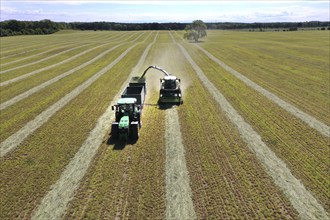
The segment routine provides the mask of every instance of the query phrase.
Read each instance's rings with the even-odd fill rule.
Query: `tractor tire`
[[[130,135],[132,140],[137,140],[139,137],[139,126],[138,122],[132,122],[131,124],[130,131],[131,135]]]
[[[117,122],[116,123],[112,123],[111,133],[111,137],[116,140],[117,139],[118,139],[119,128],[117,127],[119,126]]]

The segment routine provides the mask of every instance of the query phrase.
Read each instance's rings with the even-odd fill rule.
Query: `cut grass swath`
[[[329,186],[329,177],[328,172],[329,162],[328,157],[329,153],[328,138],[322,135],[314,129],[310,127],[299,119],[288,113],[277,105],[246,85],[230,73],[220,67],[206,56],[200,53],[198,49],[193,47],[186,47],[196,62],[201,68],[206,75],[214,84],[228,99],[231,103],[244,118],[248,123],[252,125],[260,135],[262,139],[272,151],[286,163],[294,176],[300,180],[303,184],[323,206],[327,210],[329,206],[328,203],[330,195],[328,190]]]
[[[179,44],[177,44],[181,51],[192,66],[200,79],[208,89],[224,112],[231,122],[235,124],[243,140],[247,143],[249,148],[254,152],[265,168],[268,173],[273,179],[277,186],[281,188],[299,214],[303,218],[329,218],[327,213],[310,192],[306,190],[304,186],[292,175],[290,170],[286,167],[285,163],[276,156],[261,139],[261,138],[253,129],[249,124],[244,121],[244,120],[223,96],[205,76],[203,72],[191,58],[185,49]]]
[[[139,45],[130,52],[121,62],[114,66],[110,72],[104,75],[57,113],[40,129],[24,142],[21,148],[5,156],[2,160],[1,180],[7,180],[1,184],[6,186],[1,193],[6,200],[2,200],[2,218],[29,218],[34,207],[41,199],[48,190],[51,185],[56,182],[65,166],[73,156],[86,138],[86,136],[95,125],[97,117],[103,113],[119,87],[124,81],[133,65],[132,61],[134,56],[140,56],[145,45]],[[109,90],[109,83],[114,86]],[[32,163],[25,163],[30,160]],[[33,187],[38,184],[37,188]]]

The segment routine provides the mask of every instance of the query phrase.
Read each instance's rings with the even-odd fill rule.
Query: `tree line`
[[[296,30],[300,28],[325,28],[330,27],[330,22],[312,21],[308,21],[304,22],[274,22],[262,23],[258,22],[254,23],[236,23],[228,22],[210,23],[206,23],[208,29],[216,29],[229,30],[250,29],[279,29]]]
[[[84,30],[116,30],[120,31],[143,30],[184,30],[186,26],[191,23],[159,23],[155,22],[151,23],[127,23],[105,22],[56,22],[46,19],[39,21],[28,21],[8,20],[0,22],[0,36],[29,35],[51,34],[63,29]],[[242,29],[289,29],[294,30],[298,28],[325,28],[330,27],[330,22],[312,21],[306,22],[281,22],[259,23],[248,23],[226,22],[206,22],[207,29],[235,30]]]
[[[6,20],[8,21],[4,21],[0,22],[0,27],[1,37],[4,36],[26,35],[36,35],[51,34],[56,32],[60,30],[61,29],[65,29],[67,28],[66,23],[60,22],[54,22],[50,20],[32,21],[31,21]]]

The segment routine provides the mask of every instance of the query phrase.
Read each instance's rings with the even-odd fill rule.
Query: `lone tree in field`
[[[195,40],[197,43],[199,38],[204,38],[202,37],[207,36],[207,32],[206,31],[207,27],[205,23],[201,20],[194,20],[192,24],[185,27],[185,31],[184,38],[190,40]]]

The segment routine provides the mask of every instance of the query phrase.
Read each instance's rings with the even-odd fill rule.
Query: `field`
[[[62,31],[55,34],[44,36],[21,36],[1,38],[0,77],[1,95],[0,113],[1,192],[1,219],[277,219],[329,219],[330,203],[329,146],[330,126],[330,52],[329,31],[267,32],[248,32],[208,31],[208,37],[196,44],[182,39],[183,31],[140,31],[136,32],[94,31]],[[147,75],[147,97],[143,111],[140,137],[136,143],[115,142],[109,137],[111,123],[114,119],[114,113],[111,109],[132,76],[141,75],[149,65],[157,65],[181,79],[183,92],[184,104],[165,109],[158,108],[159,79],[163,76],[151,69]]]

